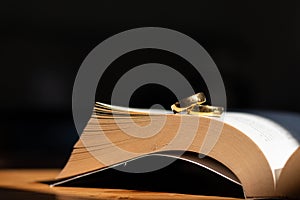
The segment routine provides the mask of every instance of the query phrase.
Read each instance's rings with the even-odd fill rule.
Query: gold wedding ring
[[[206,102],[206,98],[203,92],[191,96],[183,99],[178,102],[177,102],[172,105],[171,106],[172,111],[175,113],[179,113],[186,112],[186,114],[195,115],[207,116],[220,117],[224,111],[224,108],[222,107],[213,106],[209,105],[201,105]]]
[[[177,113],[185,111],[190,108],[197,104],[201,104],[205,102],[206,102],[206,98],[203,92],[191,96],[183,99],[178,102],[177,102],[171,106],[171,110],[172,109],[174,113]]]
[[[219,107],[206,105],[196,105],[189,109],[187,110],[187,114],[196,115],[214,116],[216,117],[220,116],[224,112],[224,108],[223,107]]]

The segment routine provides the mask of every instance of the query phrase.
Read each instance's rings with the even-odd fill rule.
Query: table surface
[[[40,182],[53,179],[59,173],[59,169],[5,169],[0,171],[0,197],[7,200],[14,199],[37,199],[42,200],[47,199],[71,200],[92,199],[186,199],[234,199],[232,198],[226,198],[209,196],[204,196],[174,193],[154,192],[137,191],[133,190],[116,189],[94,188],[54,187],[49,187],[49,185],[41,183]]]

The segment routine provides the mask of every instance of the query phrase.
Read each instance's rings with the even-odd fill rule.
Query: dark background
[[[299,5],[298,1],[208,1],[157,2],[151,1],[146,2],[100,1],[95,4],[88,2],[69,2],[37,1],[33,2],[19,1],[0,5],[0,25],[1,89],[0,108],[1,116],[0,167],[62,167],[68,157],[77,136],[72,117],[71,104],[72,87],[78,70],[83,60],[92,49],[105,39],[122,31],[138,27],[153,26],[169,28],[182,32],[199,42],[209,53],[219,68],[225,84],[229,109],[251,109],[300,112],[299,77],[300,69],[299,44],[300,26]],[[109,80],[121,71],[122,66],[130,66],[155,60],[175,67],[188,65],[173,55],[158,51],[141,51],[119,59],[103,80]],[[170,102],[164,99],[171,93],[164,88],[153,85],[141,87],[134,95],[131,105],[138,107],[148,107],[156,102],[168,107]],[[197,84],[194,77],[190,77],[193,85],[199,91],[205,89],[205,85]],[[109,97],[112,82],[103,84],[103,90]],[[97,100],[108,101],[107,95],[97,96]],[[144,93],[151,94],[144,105]]]

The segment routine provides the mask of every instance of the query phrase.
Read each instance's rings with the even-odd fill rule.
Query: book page
[[[278,174],[276,175],[275,171],[279,172],[281,171],[277,169],[282,169],[289,158],[298,147],[299,143],[288,130],[281,126],[277,123],[269,119],[256,115],[247,113],[231,112],[227,112],[224,116],[223,121],[228,124],[238,129],[254,141],[264,154],[266,158],[269,163],[275,180],[277,180]],[[102,106],[121,111],[142,112],[147,113],[152,115],[159,114],[169,114],[173,113],[165,110],[155,109],[146,109],[126,108],[117,106],[113,106],[101,103]],[[214,119],[221,120],[221,118],[212,118]]]
[[[284,194],[282,195],[288,196],[294,199],[299,199],[300,195],[299,184],[300,186],[299,168],[300,170],[300,148],[298,148],[289,159],[286,164],[285,166],[282,170],[278,183],[277,187],[279,194]]]
[[[227,112],[224,118],[224,122],[238,129],[254,141],[264,154],[269,163],[271,168],[274,175],[274,181],[275,179],[275,170],[283,168],[288,159],[299,146],[299,142],[294,138],[290,132],[283,127],[276,123],[266,118],[256,115],[244,113]]]

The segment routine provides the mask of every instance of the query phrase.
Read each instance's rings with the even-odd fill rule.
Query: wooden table
[[[52,180],[60,171],[56,169],[15,169],[13,170],[0,170],[0,199],[10,200],[13,199],[34,199],[42,200],[47,199],[68,200],[97,199],[167,199],[185,199],[183,200],[192,199],[234,199],[232,198],[213,197],[194,195],[180,194],[174,193],[152,192],[136,191],[132,190],[116,189],[92,188],[85,188],[63,187],[50,187],[46,184],[41,183],[38,181]]]

